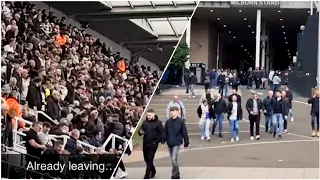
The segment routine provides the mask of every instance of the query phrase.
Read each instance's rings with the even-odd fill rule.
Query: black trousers
[[[260,131],[260,115],[249,115],[250,129],[250,136],[254,136],[254,124],[256,129],[256,130],[255,134],[258,135],[259,135]]]
[[[143,147],[143,152],[144,160],[146,164],[146,168],[145,177],[150,177],[150,175],[155,173],[156,171],[155,167],[153,163],[155,154],[157,150],[158,146],[158,143],[153,143],[145,144],[144,142]]]
[[[288,122],[285,118],[284,120],[284,130],[288,128],[287,127]]]

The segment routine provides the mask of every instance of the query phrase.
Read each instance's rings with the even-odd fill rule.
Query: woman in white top
[[[227,110],[229,122],[231,134],[231,142],[238,141],[239,141],[239,120],[243,119],[242,118],[242,109],[241,104],[237,102],[237,97],[238,96],[234,95],[232,97],[232,102],[228,104]]]
[[[197,112],[200,119],[199,121],[199,125],[201,130],[201,140],[204,140],[206,138],[207,142],[208,141],[211,139],[210,136],[210,124],[212,113],[210,111],[209,105],[207,100],[203,100],[203,103],[198,107]]]

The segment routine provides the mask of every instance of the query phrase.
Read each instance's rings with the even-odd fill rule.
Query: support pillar
[[[261,67],[264,67],[265,69],[266,65],[266,41],[267,41],[266,34],[266,23],[264,23],[266,22],[262,23],[262,32],[263,40],[261,42],[262,46],[261,57]]]
[[[191,20],[187,23],[186,34],[186,43],[188,47],[189,51],[189,55],[185,58],[187,58],[187,60],[184,65],[182,78],[182,85],[185,85],[184,78],[184,73],[185,69],[189,69],[190,67],[190,54],[191,50],[190,52],[191,44]]]
[[[260,47],[261,31],[261,9],[257,9],[256,26],[256,48],[255,57],[256,55],[255,60],[255,67],[253,68],[260,67]]]
[[[216,62],[216,69],[219,69],[219,65],[220,55],[220,33],[218,33],[217,38],[217,51],[216,55],[217,53]]]

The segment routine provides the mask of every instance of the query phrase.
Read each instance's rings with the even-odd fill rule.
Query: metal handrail
[[[101,147],[105,148],[111,139],[112,143],[111,147],[114,149],[115,147],[115,142],[116,138],[121,140],[124,141],[125,144],[129,143],[128,142],[128,140],[122,137],[115,134],[111,133],[107,139],[106,139],[104,143]]]

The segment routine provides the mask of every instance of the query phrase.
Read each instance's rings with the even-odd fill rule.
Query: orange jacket
[[[126,72],[127,68],[126,64],[124,60],[120,60],[118,65],[120,73],[121,72],[122,73]]]
[[[60,47],[61,46],[62,46],[66,44],[68,39],[66,36],[64,36],[58,35],[60,36],[56,36],[56,40]]]
[[[8,106],[10,112],[12,109],[15,110],[16,114],[16,117],[20,117],[21,119],[22,115],[22,110],[21,106],[17,100],[16,98],[8,98],[6,101],[6,102]],[[20,121],[19,122],[19,126],[20,128],[24,128],[25,127],[25,123]],[[15,120],[12,116],[12,127],[15,127]]]

